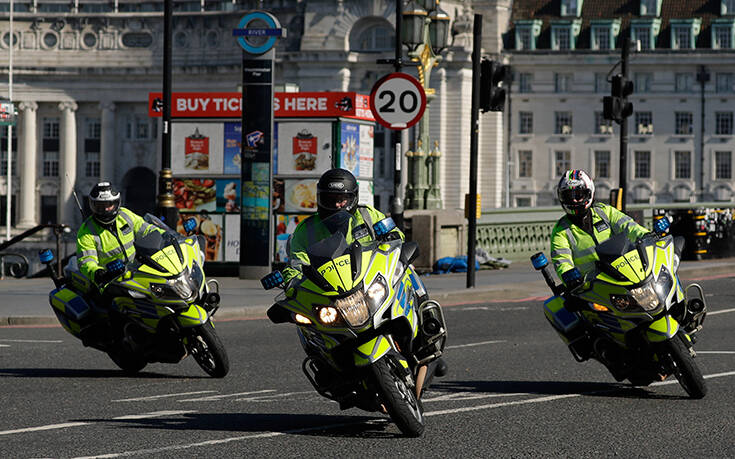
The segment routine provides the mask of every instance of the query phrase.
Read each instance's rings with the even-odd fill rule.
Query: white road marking
[[[33,427],[2,431],[0,431],[0,435],[6,435],[10,434],[30,432],[50,430],[57,429],[80,426],[91,424],[87,422],[70,422],[68,423],[64,423]]]
[[[707,312],[707,315],[714,315],[732,312],[735,312],[735,308],[730,308],[732,309],[719,310],[717,311]]]
[[[178,410],[178,411],[171,410],[167,411],[160,411],[147,413],[136,415],[128,415],[111,418],[114,420],[132,420],[152,418],[167,416],[195,413],[196,411],[187,410],[189,411]]]
[[[223,399],[231,397],[236,397],[246,395],[268,393],[277,392],[272,389],[270,390],[263,390],[247,392],[237,393],[231,394],[217,395],[205,397],[189,399],[179,400],[179,402],[207,401],[214,401]]]
[[[498,308],[483,306],[476,306],[472,307],[468,307],[455,309],[454,310],[464,311],[468,311],[479,310],[486,311],[491,310],[496,312],[517,311],[524,310],[528,310],[528,307],[520,307],[502,308]]]
[[[461,393],[454,393],[442,395],[432,398],[422,398],[422,403],[442,401],[461,401],[478,399],[489,398],[493,398],[515,396],[527,396],[533,394],[527,393],[504,393],[500,394],[482,393],[465,392]]]
[[[10,347],[10,345],[0,344],[0,347]]]
[[[233,400],[236,402],[265,402],[274,401],[278,398],[289,397],[295,395],[302,395],[306,394],[319,395],[314,391],[302,391],[298,392],[290,392],[279,394],[270,394],[261,396],[251,397],[242,398]]]
[[[488,341],[458,345],[447,346],[446,349],[452,349],[470,347],[478,346],[488,344],[493,344],[505,342],[505,340],[495,340],[491,341]]]
[[[696,351],[697,354],[735,354],[735,351]]]
[[[703,375],[704,379],[710,379],[720,377],[735,376],[735,371],[729,371],[731,372],[717,373],[718,374]],[[673,378],[673,379],[651,383],[650,386],[657,386],[673,384],[677,384],[679,383],[677,379]]]
[[[187,392],[183,393],[165,394],[161,395],[133,398],[126,399],[112,400],[112,402],[128,402],[147,401],[160,399],[165,398],[183,396],[193,395],[217,392],[215,391],[207,390],[205,391]]]
[[[64,341],[60,340],[33,340],[13,339],[0,339],[0,341],[4,342],[25,343],[61,343]]]

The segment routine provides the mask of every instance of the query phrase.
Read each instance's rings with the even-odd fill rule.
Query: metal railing
[[[0,279],[4,278],[6,271],[6,258],[16,257],[21,261],[16,261],[10,264],[7,270],[10,275],[17,278],[24,277],[28,274],[29,266],[29,261],[27,257],[21,253],[9,252],[4,252],[4,250],[45,229],[51,228],[56,238],[57,268],[57,272],[61,272],[62,267],[61,248],[61,235],[70,231],[70,227],[62,224],[42,224],[28,230],[4,242],[0,243]]]

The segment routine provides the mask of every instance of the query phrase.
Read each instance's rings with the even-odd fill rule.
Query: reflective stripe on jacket
[[[94,274],[97,270],[102,269],[113,260],[119,259],[126,263],[133,260],[135,256],[134,241],[153,230],[164,231],[144,221],[142,217],[125,208],[121,207],[115,221],[116,234],[100,226],[93,217],[89,217],[84,221],[77,234],[77,261],[80,272],[90,280],[94,280]]]
[[[595,262],[599,259],[595,251],[596,246],[609,238],[614,234],[624,233],[633,242],[650,231],[638,224],[629,216],[615,208],[603,203],[595,203],[592,208],[592,225],[594,237],[575,224],[566,215],[559,219],[552,231],[551,240],[551,258],[559,278],[562,279],[562,274],[576,266],[583,275],[595,270]]]

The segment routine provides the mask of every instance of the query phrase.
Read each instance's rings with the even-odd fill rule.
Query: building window
[[[0,226],[5,227],[7,220],[6,218],[7,214],[7,195],[0,195]],[[15,216],[17,211],[16,200],[16,196],[14,193],[11,197],[11,209],[10,222],[11,226],[16,226],[16,220]]]
[[[101,122],[99,118],[88,118],[85,120],[86,130],[86,138],[99,139],[101,138]]]
[[[716,135],[733,135],[733,112],[716,112],[716,124],[715,131]]]
[[[611,83],[607,79],[607,74],[603,73],[595,73],[595,92],[600,93],[604,93],[609,95],[611,92]]]
[[[640,49],[645,50],[652,49],[651,42],[651,33],[650,28],[646,27],[632,27],[633,38],[633,42],[636,43],[637,42]]]
[[[573,133],[572,114],[571,112],[555,112],[555,134],[566,135],[570,135]]]
[[[561,0],[561,4],[560,15],[563,16],[579,16],[582,5],[583,0]]]
[[[674,161],[674,179],[691,179],[691,152],[687,151],[676,151]]]
[[[519,93],[531,93],[532,91],[533,73],[519,73]]]
[[[530,20],[520,20],[514,22],[515,28],[515,50],[536,50],[536,40],[540,33],[543,21],[539,19],[532,19]]]
[[[59,177],[59,151],[43,151],[43,177]]]
[[[730,180],[732,177],[732,156],[730,151],[715,151],[715,178],[723,180]]]
[[[519,112],[519,134],[533,134],[533,112]]]
[[[518,41],[516,49],[519,50],[530,50],[534,49],[532,41],[533,39],[532,32],[530,28],[519,28],[517,31]]]
[[[675,112],[675,133],[678,135],[691,135],[693,132],[693,116],[691,112]]]
[[[672,49],[692,49],[692,42],[691,31],[689,27],[685,26],[672,26]]]
[[[634,78],[634,91],[637,93],[641,93],[650,92],[652,83],[653,77],[652,73],[636,72]]]
[[[59,139],[59,118],[44,118],[43,137],[45,139]]]
[[[57,198],[56,194],[51,196],[41,196],[41,224],[57,224]]]
[[[100,152],[86,152],[85,155],[85,177],[100,177]]]
[[[729,93],[733,92],[733,73],[716,73],[716,92],[721,93]]]
[[[610,27],[597,26],[592,29],[592,45],[593,49],[600,50],[607,50],[611,49],[610,39],[611,35]]]
[[[721,14],[724,15],[730,15],[735,14],[735,0],[721,0]]]
[[[571,169],[571,151],[555,151],[555,173],[556,177],[561,177],[567,170]]]
[[[518,152],[518,178],[531,178],[533,173],[532,166],[532,150],[522,150]]]
[[[613,129],[612,120],[608,120],[603,118],[603,112],[595,112],[595,123],[594,130],[595,134],[602,135],[609,135],[613,134]]]
[[[634,176],[639,179],[646,178],[650,178],[651,164],[651,151],[634,151]]]
[[[571,49],[571,36],[569,28],[555,28],[553,49],[558,50],[567,50]]]
[[[552,49],[557,50],[571,50],[575,49],[576,39],[581,29],[582,19],[578,18],[573,20],[564,20],[552,22],[551,27],[551,40]]]
[[[594,151],[595,169],[595,178],[610,178],[610,155],[611,157],[610,151]]]
[[[2,134],[0,137],[0,163],[1,161],[0,170],[0,175],[3,177],[7,177],[8,167],[8,146],[7,129],[2,126]],[[12,133],[11,147],[12,155],[11,162],[12,176],[17,176],[17,139],[16,135],[17,129],[14,129]]]
[[[531,198],[529,197],[515,197],[516,207],[531,207]]]
[[[126,125],[126,138],[133,140],[147,140],[156,138],[155,128],[151,130],[151,122],[148,117],[140,116],[129,116]]]
[[[555,85],[555,93],[564,93],[571,92],[572,88],[572,73],[554,73]]]
[[[635,112],[636,135],[653,135],[653,129],[652,112],[649,111],[645,112]]]
[[[640,0],[640,16],[660,16],[660,6],[661,0]]]
[[[712,25],[712,45],[713,49],[731,49],[733,41],[733,24],[727,25]]]
[[[395,37],[393,28],[387,24],[379,24],[368,28],[362,31],[353,45],[353,50],[361,52],[381,52],[393,50],[395,43]]]
[[[692,91],[694,76],[692,73],[675,73],[675,91],[678,93],[688,93]]]

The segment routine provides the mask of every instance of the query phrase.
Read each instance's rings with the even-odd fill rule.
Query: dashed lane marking
[[[729,309],[707,312],[707,315],[716,315],[726,313],[735,312],[735,308],[730,308],[732,309]]]
[[[179,402],[209,401],[213,401],[220,400],[231,397],[237,397],[247,395],[270,393],[277,392],[273,389],[268,389],[266,390],[262,390],[247,392],[220,395],[216,395],[204,397],[189,399],[179,400]]]
[[[0,431],[0,435],[5,435],[30,432],[44,431],[81,426],[89,425],[93,422],[68,422],[66,423],[52,424],[48,425],[17,429],[2,431]],[[153,412],[135,415],[129,415],[112,418],[114,420],[119,420],[142,419],[192,413],[195,411],[156,411],[158,412]]]
[[[491,340],[493,341],[488,341],[472,343],[457,345],[447,346],[446,349],[451,349],[462,348],[478,346],[489,344],[493,344],[507,342],[504,340]]]
[[[735,351],[696,351],[696,354],[735,354]]]
[[[0,341],[4,342],[23,343],[63,343],[63,341],[61,340],[35,340],[15,339],[0,339]]]
[[[197,395],[207,393],[213,393],[217,391],[206,390],[204,391],[188,392],[182,393],[166,394],[151,396],[135,398],[112,400],[112,402],[127,402],[148,401],[160,399],[165,398],[177,397],[182,396]]]

